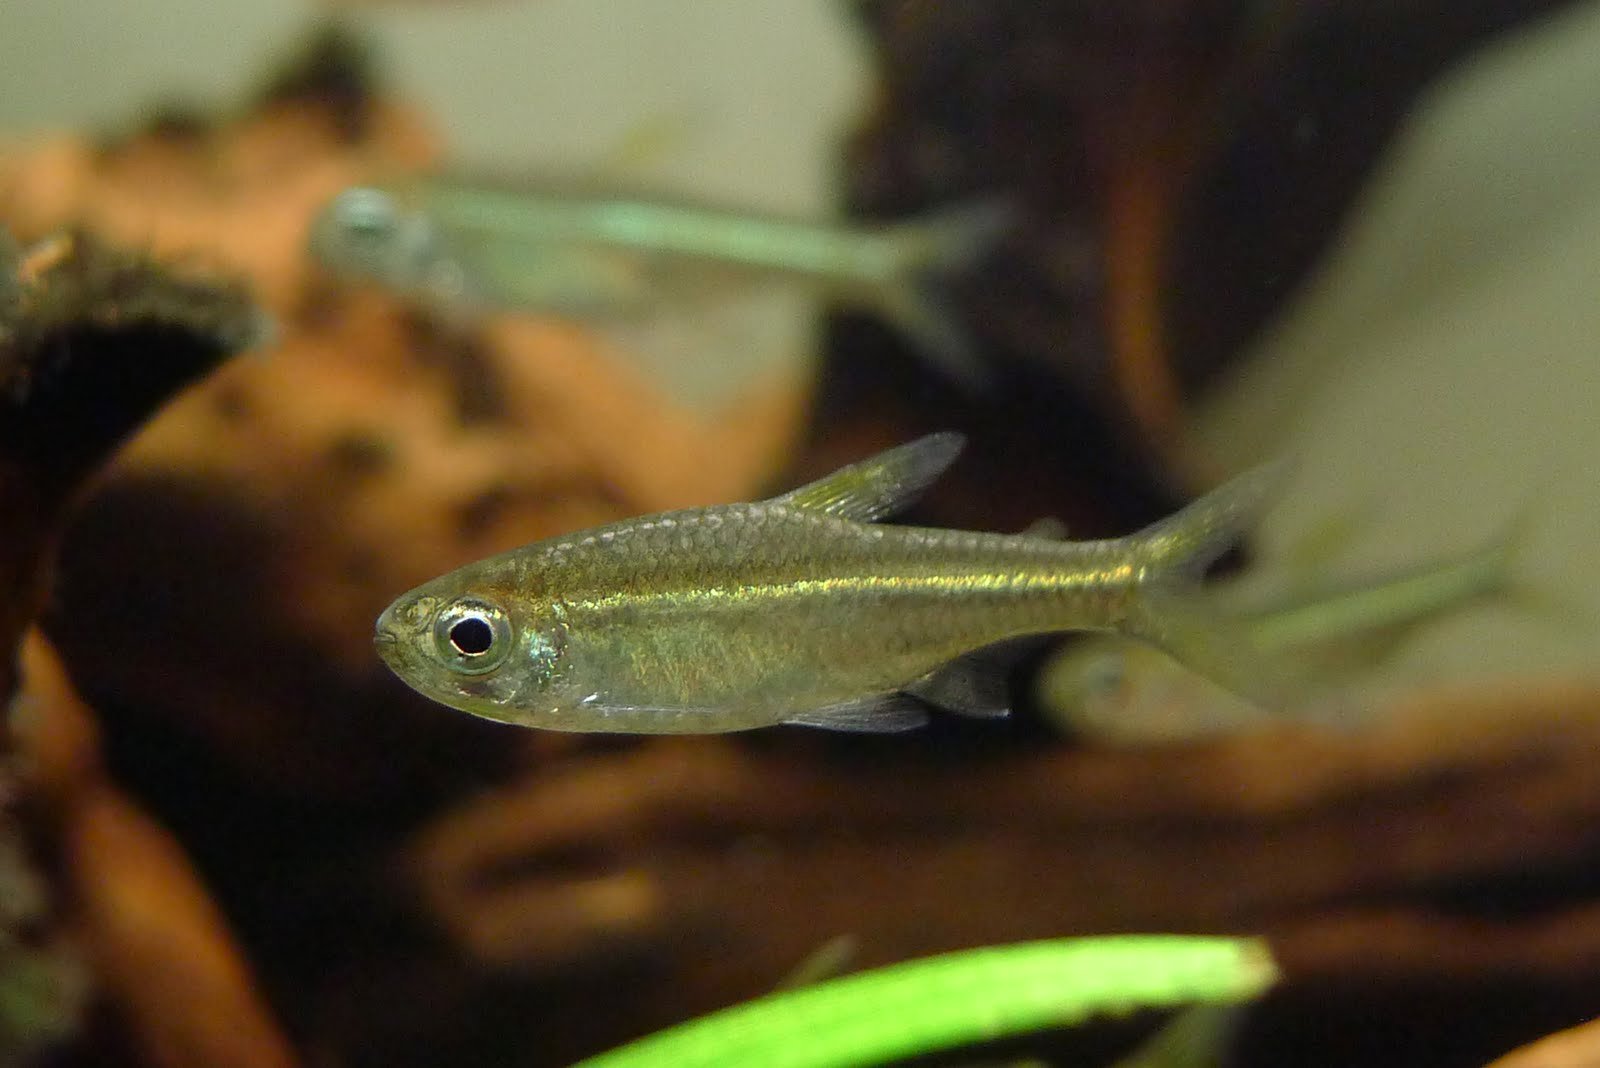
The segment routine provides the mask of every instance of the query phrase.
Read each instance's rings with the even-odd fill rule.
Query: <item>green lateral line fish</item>
[[[656,733],[726,732],[788,723],[851,731],[899,731],[926,723],[928,706],[975,716],[1007,714],[1003,683],[971,653],[1008,639],[1071,630],[1107,630],[1155,642],[1197,668],[1229,681],[1249,679],[1226,634],[1212,631],[1187,595],[1205,567],[1240,536],[1279,477],[1271,467],[1245,474],[1161,522],[1124,538],[1073,543],[1012,535],[878,525],[872,522],[905,506],[955,460],[962,437],[944,432],[898,447],[771,500],[668,512],[535,543],[461,568],[402,595],[377,620],[375,647],[388,666],[416,691],[451,707],[496,721],[568,731]]]
[[[877,226],[812,223],[629,199],[595,199],[513,192],[429,179],[394,188],[354,187],[340,193],[320,211],[310,230],[309,251],[332,275],[376,284],[445,314],[507,310],[603,320],[636,320],[665,305],[699,300],[729,282],[769,279],[799,281],[838,301],[879,312],[955,377],[973,384],[984,377],[965,334],[933,294],[938,280],[970,268],[1007,230],[1015,213],[1003,202],[982,202],[909,222]]]
[[[1241,701],[1158,650],[1109,637],[1087,641],[1065,651],[1042,670],[1038,686],[1043,705],[1061,725],[1103,742],[1177,741],[1247,727],[1274,715],[1271,709]],[[1253,651],[1265,658],[1301,657],[1408,626],[1483,597],[1510,592],[1516,554],[1524,533],[1520,521],[1486,546],[1459,558],[1436,562],[1383,579],[1225,614],[1244,632]]]

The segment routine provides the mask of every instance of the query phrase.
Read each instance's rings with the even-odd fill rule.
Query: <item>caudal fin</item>
[[[986,200],[943,211],[932,216],[896,226],[886,234],[894,253],[896,269],[876,300],[882,313],[920,349],[955,379],[972,388],[984,387],[989,374],[976,357],[970,336],[946,306],[938,290],[941,283],[976,264],[1016,222],[1016,211],[1008,202]]]
[[[1141,544],[1151,583],[1181,589],[1198,583],[1207,568],[1246,534],[1255,525],[1288,475],[1288,461],[1280,460],[1258,466],[1234,478],[1173,514],[1131,536]]]
[[[1531,555],[1527,550],[1536,530],[1545,523],[1554,496],[1540,486],[1500,532],[1461,566],[1481,571],[1476,589],[1471,591],[1499,601],[1529,614],[1579,632],[1593,631],[1597,621],[1594,611],[1578,599],[1529,575],[1523,565]]]
[[[1253,527],[1288,474],[1285,460],[1262,465],[1237,477],[1164,520],[1129,536],[1146,570],[1129,627],[1135,635],[1166,650],[1186,666],[1245,697],[1264,703],[1275,702],[1281,682],[1241,622],[1217,615],[1197,593],[1206,569]]]

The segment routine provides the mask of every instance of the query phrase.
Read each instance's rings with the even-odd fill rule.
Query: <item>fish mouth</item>
[[[373,636],[373,644],[379,650],[380,654],[388,647],[399,645],[399,636],[386,629],[377,629]]]

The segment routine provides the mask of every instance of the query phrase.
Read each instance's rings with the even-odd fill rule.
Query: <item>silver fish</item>
[[[436,701],[485,718],[557,730],[656,733],[724,732],[787,723],[857,731],[903,730],[925,723],[927,705],[975,715],[1005,714],[965,655],[1011,638],[1070,630],[1110,630],[1160,644],[1196,666],[1231,679],[1242,677],[1225,636],[1208,630],[1185,596],[1203,568],[1239,536],[1278,477],[1270,468],[1247,473],[1163,521],[1125,538],[1073,543],[1010,535],[876,525],[872,522],[908,504],[955,459],[962,438],[938,433],[873,457],[771,500],[668,512],[542,541],[461,568],[402,595],[377,620],[375,648],[400,679]]]
[[[901,224],[874,226],[814,223],[629,199],[595,199],[505,191],[433,179],[395,188],[355,187],[343,191],[322,209],[310,227],[310,254],[336,276],[372,282],[447,314],[516,311],[605,320],[637,319],[666,304],[697,299],[727,283],[766,278],[799,281],[836,300],[880,312],[959,379],[982,379],[965,333],[939,303],[932,288],[939,279],[971,267],[1009,227],[1014,213],[1004,204],[989,201]]]

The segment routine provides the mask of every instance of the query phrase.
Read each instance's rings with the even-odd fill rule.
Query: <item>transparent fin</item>
[[[1002,237],[1016,226],[1019,214],[1014,204],[1002,199],[992,198],[958,204],[892,227],[889,235],[899,244],[903,259],[909,268],[923,275],[952,275],[969,269],[990,252]]]
[[[821,479],[774,498],[774,502],[857,521],[873,521],[907,507],[952,464],[964,444],[963,436],[952,431],[929,435],[843,468]]]
[[[913,699],[901,694],[893,693],[820,708],[797,714],[784,720],[786,724],[808,726],[837,731],[864,733],[890,733],[907,731],[925,726],[929,718],[926,709]]]
[[[1067,540],[1069,533],[1069,528],[1063,520],[1052,516],[1045,516],[1037,519],[1027,525],[1018,532],[1018,536],[1045,540],[1058,541]]]
[[[916,349],[952,381],[970,393],[982,395],[991,388],[991,372],[979,359],[967,332],[955,317],[950,314],[925,285],[907,282],[884,291],[875,303],[878,311],[912,342]]]
[[[941,278],[973,267],[1015,223],[1017,214],[1013,206],[1003,201],[991,200],[961,206],[929,217],[894,227],[889,233],[900,269],[878,297],[878,310],[953,378],[971,389],[984,389],[990,376],[987,370],[978,360],[966,331],[945,307],[935,288]]]
[[[1001,718],[1010,714],[1009,673],[1013,658],[1000,653],[983,650],[961,657],[906,687],[905,692],[921,701],[945,711],[968,717],[983,718]]]
[[[1133,620],[1133,633],[1169,654],[1185,667],[1266,710],[1281,708],[1293,690],[1292,677],[1284,662],[1268,654],[1255,640],[1245,622],[1213,612],[1198,595],[1158,587],[1142,593]]]
[[[1162,648],[1190,668],[1246,698],[1271,707],[1281,702],[1287,684],[1256,644],[1245,622],[1224,617],[1208,607],[1199,587],[1207,567],[1241,538],[1264,510],[1273,492],[1286,480],[1288,465],[1281,461],[1247,471],[1169,517],[1129,537],[1149,569],[1130,619],[1130,632]]]
[[[1247,471],[1166,518],[1131,536],[1140,546],[1155,575],[1150,581],[1184,589],[1198,584],[1207,568],[1235,543],[1258,521],[1276,490],[1288,479],[1289,462],[1280,460]]]
[[[843,934],[829,939],[803,959],[775,985],[774,991],[798,989],[841,976],[846,973],[857,955],[859,948],[858,941],[853,935]]]

